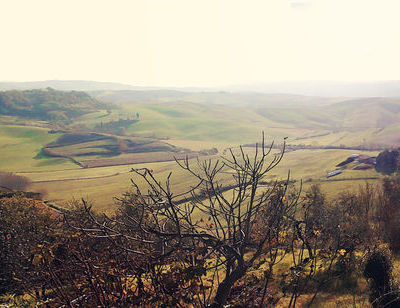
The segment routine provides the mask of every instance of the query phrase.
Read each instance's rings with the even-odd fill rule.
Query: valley
[[[155,175],[163,180],[172,171],[172,182],[177,193],[184,191],[191,182],[189,177],[173,160],[188,157],[194,164],[197,159],[216,159],[228,155],[228,149],[247,144],[249,153],[254,150],[249,146],[258,140],[264,130],[268,142],[276,142],[274,151],[278,151],[285,137],[287,148],[281,164],[270,173],[269,179],[285,179],[290,170],[292,179],[305,188],[318,182],[329,195],[343,188],[351,190],[368,181],[373,182],[383,177],[373,169],[344,168],[342,173],[331,178],[325,178],[343,160],[355,153],[374,157],[383,149],[398,146],[400,142],[400,100],[393,98],[360,99],[348,98],[330,98],[277,94],[212,92],[206,93],[191,93],[176,91],[99,91],[89,92],[94,102],[92,107],[86,105],[81,115],[62,120],[36,118],[17,115],[2,116],[0,123],[0,169],[28,177],[31,181],[30,190],[45,192],[47,199],[63,206],[73,199],[87,198],[93,202],[94,208],[100,211],[111,212],[115,209],[114,199],[131,188],[132,168],[147,168],[153,170]],[[231,175],[226,175],[223,181],[228,183]],[[57,94],[57,90],[43,90]]]

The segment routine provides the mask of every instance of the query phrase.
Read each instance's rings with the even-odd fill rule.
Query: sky
[[[400,0],[158,0],[0,0],[0,81],[32,81],[53,79],[110,81],[142,86],[219,86],[284,81],[357,81],[400,80]]]

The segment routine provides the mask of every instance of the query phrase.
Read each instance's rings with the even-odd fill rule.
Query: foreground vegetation
[[[171,306],[222,307],[228,304],[234,307],[278,306],[295,307],[317,306],[330,298],[339,298],[347,305],[365,305],[369,294],[369,301],[376,307],[397,307],[399,292],[395,284],[389,250],[395,253],[400,252],[399,221],[400,180],[396,178],[388,178],[378,186],[366,185],[353,193],[338,193],[335,198],[328,199],[317,185],[303,191],[291,184],[290,180],[270,182],[266,176],[283,160],[283,152],[277,155],[262,143],[250,154],[241,149],[220,160],[205,160],[194,166],[190,160],[179,161],[179,166],[191,177],[197,180],[196,184],[187,186],[186,192],[176,194],[169,178],[156,178],[151,169],[141,168],[132,170],[134,175],[133,188],[118,199],[119,209],[114,215],[106,216],[93,212],[88,201],[74,202],[69,209],[55,209],[25,196],[9,192],[1,198],[1,229],[2,243],[0,259],[3,300],[21,305],[74,306]],[[222,185],[225,173],[230,175],[230,186]]]

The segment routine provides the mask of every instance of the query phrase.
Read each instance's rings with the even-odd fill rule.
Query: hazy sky
[[[400,80],[400,0],[242,0],[124,0],[0,0],[0,80],[20,81],[54,79],[77,79],[120,82],[137,85],[184,86],[211,86],[287,80],[329,80],[344,81],[389,80]]]

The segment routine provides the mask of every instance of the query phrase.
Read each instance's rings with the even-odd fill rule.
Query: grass
[[[0,148],[2,149],[0,152],[0,170],[5,171],[30,171],[39,170],[70,169],[75,169],[78,167],[67,159],[59,158],[49,158],[41,153],[41,148],[46,144],[53,141],[60,136],[57,134],[48,134],[45,128],[30,126],[4,125],[0,125]]]
[[[182,159],[186,157],[186,156],[190,158],[197,156],[197,154],[185,153],[174,153],[162,151],[155,152],[150,152],[122,154],[115,157],[107,158],[101,158],[97,157],[96,159],[90,160],[81,161],[82,165],[89,168],[109,166],[136,164],[149,163],[169,161],[174,161],[176,157],[176,159]]]
[[[145,167],[154,170],[154,175],[163,182],[171,171],[172,173],[171,179],[173,191],[178,194],[184,191],[196,182],[193,178],[173,161],[161,162],[91,168],[63,171],[33,172],[25,174],[34,182],[32,189],[37,190],[46,189],[49,193],[47,198],[61,203],[71,199],[84,197],[94,202],[94,208],[100,211],[112,212],[115,208],[113,197],[120,195],[131,187],[130,181],[134,174],[129,172],[131,168],[140,168]],[[289,170],[292,170],[291,178],[297,181],[304,180],[303,189],[305,190],[312,184],[321,183],[323,191],[330,196],[336,195],[339,191],[356,189],[367,181],[375,183],[378,179],[367,179],[380,177],[374,170],[344,170],[343,174],[329,179],[325,177],[327,172],[335,168],[336,164],[342,161],[355,152],[348,150],[299,150],[285,154],[281,164],[271,171],[268,180],[281,179],[286,179]],[[231,181],[231,174],[222,174],[220,181],[226,185]],[[196,160],[192,160],[193,165]]]
[[[294,143],[317,146],[338,146],[342,145],[348,147],[364,146],[368,147],[372,145],[382,145],[390,143],[392,139],[394,132],[387,135],[387,139],[382,138],[382,129],[376,128],[368,128],[359,131],[354,129],[352,130],[348,129],[335,132],[336,131],[329,132],[327,135],[309,138],[304,138],[296,140],[290,141]]]
[[[300,143],[321,145],[372,146],[389,146],[400,143],[400,138],[398,134],[400,117],[400,105],[398,99],[384,98],[365,98],[361,99],[310,97],[297,95],[250,93],[206,93],[162,92],[109,91],[94,94],[105,101],[114,103],[111,115],[107,114],[105,110],[84,116],[76,121],[90,126],[101,120],[105,122],[111,120],[140,114],[140,121],[127,127],[126,133],[144,136],[153,136],[184,140],[213,141],[240,143],[252,142],[262,129],[275,138],[290,137],[290,141],[296,144]],[[295,140],[299,137],[316,135],[329,132],[327,136]]]
[[[85,115],[75,120],[74,125],[83,125],[93,127],[101,121],[105,123],[129,116],[135,117],[139,113],[139,121],[130,125],[125,131],[126,138],[134,140],[144,137],[164,138],[167,144],[196,151],[217,147],[221,156],[225,148],[256,141],[263,129],[267,136],[280,143],[283,137],[289,137],[287,141],[292,144],[331,145],[339,145],[354,146],[383,139],[387,132],[386,141],[396,141],[393,136],[397,136],[398,124],[394,123],[382,129],[377,127],[359,129],[357,125],[365,122],[359,117],[352,127],[342,127],[349,122],[345,106],[339,103],[337,112],[332,113],[332,119],[326,119],[329,103],[343,100],[328,101],[317,108],[313,108],[319,103],[316,98],[309,105],[303,97],[290,97],[288,101],[284,96],[272,96],[263,101],[257,94],[245,94],[231,95],[221,93],[210,94],[198,93],[146,99],[120,102],[109,111],[103,110]],[[155,174],[163,180],[172,170],[176,192],[180,192],[192,182],[173,162],[158,162],[172,158],[158,148],[162,142],[154,139],[154,145],[145,144],[138,146],[146,153],[126,153],[108,157],[110,144],[109,140],[89,141],[53,148],[59,154],[67,154],[88,166],[100,166],[94,170],[83,169],[66,159],[60,158],[50,158],[40,152],[42,146],[57,139],[59,135],[48,134],[47,129],[33,126],[17,126],[1,124],[0,129],[0,144],[4,150],[0,154],[0,170],[25,172],[34,181],[33,188],[47,189],[50,199],[63,202],[73,197],[78,198],[83,196],[93,200],[99,210],[111,210],[115,207],[112,202],[112,198],[130,187],[129,182],[131,174],[127,173],[132,166],[146,166],[155,170]],[[327,172],[334,170],[336,165],[355,152],[348,150],[300,150],[286,153],[280,165],[270,173],[268,179],[285,179],[290,169],[292,179],[306,181],[305,188],[314,183],[321,183],[327,193],[353,188],[366,181],[376,181],[379,176],[373,169],[360,171],[344,169],[344,173],[328,180],[325,176]],[[349,104],[350,115],[359,109],[356,105]],[[305,104],[303,108],[297,104],[299,100]],[[384,110],[370,109],[386,114]],[[378,152],[365,152],[369,155],[374,155]],[[278,99],[279,105],[274,103]],[[104,166],[112,164],[118,166]]]
[[[101,134],[76,133],[74,134],[65,134],[47,146],[41,153],[56,157],[66,157],[71,159],[86,167],[94,167],[114,165],[172,160],[175,155],[179,156],[183,150],[167,143],[155,139],[135,137],[123,137]]]
[[[288,131],[281,132],[279,128],[290,129],[294,129],[293,125],[283,125],[267,119],[248,109],[216,105],[212,106],[201,104],[186,102],[176,102],[166,105],[165,103],[133,104],[125,104],[120,107],[130,112],[139,112],[140,116],[140,121],[130,126],[127,130],[127,134],[132,134],[146,136],[150,136],[154,135],[158,137],[175,139],[207,141],[220,141],[238,143],[247,142],[259,134],[261,130],[266,130],[269,134],[279,137],[284,136]]]
[[[172,161],[140,163],[146,159],[159,159],[163,152],[123,154],[118,157],[130,165],[109,166],[94,168],[80,168],[69,161],[61,158],[49,158],[40,150],[42,146],[57,139],[60,134],[47,134],[47,129],[35,127],[26,127],[11,125],[0,125],[0,146],[6,145],[7,150],[0,153],[0,163],[9,167],[8,171],[19,171],[33,181],[31,190],[49,192],[45,198],[63,206],[73,199],[84,198],[93,203],[95,211],[112,214],[117,206],[114,197],[119,197],[132,186],[129,180],[133,179],[141,187],[145,187],[143,181],[130,172],[130,168],[140,168],[144,167],[154,170],[154,175],[163,182],[172,170],[171,181],[174,193],[179,194],[194,184],[196,180]],[[368,151],[312,149],[308,150],[298,150],[286,153],[280,165],[269,173],[268,180],[285,179],[290,169],[292,178],[298,182],[305,179],[303,190],[307,190],[313,184],[321,184],[322,190],[330,197],[336,196],[338,192],[355,189],[367,182],[376,183],[382,177],[373,170],[351,170],[354,164],[344,168],[342,174],[330,179],[326,179],[327,172],[334,170],[336,165],[355,153],[373,156],[379,152]],[[237,145],[240,139],[247,140],[246,143],[251,143],[260,132],[254,133],[257,127],[247,127],[248,130],[241,131],[242,125],[235,126],[228,121],[217,125],[211,119],[204,123],[191,119],[189,114],[184,114],[182,122],[182,114],[165,113],[162,109],[154,109],[149,112],[160,113],[160,118],[168,117],[160,122],[169,128],[164,127],[167,133],[176,132],[175,138],[166,142],[172,145],[198,151],[207,148],[217,147],[221,156],[225,148]],[[366,292],[354,295],[343,293],[326,293],[322,292],[312,307],[365,307],[368,303]],[[104,139],[60,147],[59,151],[77,154],[96,149],[107,144]],[[314,138],[299,140],[299,142],[312,142],[319,138],[322,144],[334,143],[338,140],[348,140],[350,145],[363,135],[352,136],[350,132],[341,132]],[[143,125],[146,129],[136,134],[144,136],[152,130],[150,123],[157,125],[157,119],[132,124],[132,130]],[[287,132],[295,134],[296,128],[289,127],[285,128],[279,127],[280,134],[274,135],[277,140]],[[84,161],[89,162],[93,157],[95,162],[108,159],[100,155],[84,157]],[[223,174],[219,180],[225,185],[231,180],[231,174]],[[299,301],[299,307],[307,302],[307,294]],[[226,136],[237,130],[237,136],[231,139]],[[179,118],[177,123],[171,122],[170,117]],[[253,149],[245,148],[245,152],[252,153]],[[286,298],[279,303],[285,307]],[[303,133],[314,133],[309,131],[298,129]],[[103,115],[97,114],[90,117],[98,117]],[[365,135],[373,132],[366,130]],[[201,133],[201,129],[207,130]],[[227,126],[225,131],[223,125]]]
[[[106,122],[112,119],[124,118],[140,113],[140,121],[127,127],[125,133],[129,135],[152,136],[182,140],[242,143],[253,142],[262,129],[269,135],[275,138],[289,137],[290,144],[307,144],[323,146],[331,145],[360,146],[379,146],[396,144],[400,143],[400,138],[397,133],[399,128],[398,122],[400,115],[397,101],[391,103],[379,98],[360,100],[315,98],[285,95],[266,95],[254,93],[189,93],[163,97],[158,96],[138,98],[132,93],[132,100],[112,98],[117,103],[118,108],[114,108],[111,114],[107,114],[105,110],[84,116],[76,121],[90,127],[101,121]],[[315,137],[302,138],[308,135]],[[327,135],[317,137],[323,133]]]
[[[8,125],[0,125],[0,144],[4,150],[0,154],[0,164],[1,170],[18,172],[29,177],[33,181],[32,190],[48,190],[47,198],[62,203],[74,198],[84,197],[93,201],[97,210],[111,212],[116,208],[112,199],[130,188],[130,181],[132,174],[128,171],[133,167],[147,167],[154,170],[156,176],[161,179],[165,179],[169,172],[173,171],[172,184],[177,193],[183,192],[185,188],[194,183],[173,161],[165,162],[151,162],[163,159],[160,152],[125,154],[121,155],[122,162],[130,165],[113,166],[88,169],[82,169],[67,159],[59,158],[49,158],[40,151],[41,147],[49,142],[53,142],[60,136],[56,134],[48,134],[45,128]],[[357,171],[353,170],[344,170],[343,174],[328,180],[324,177],[327,172],[335,169],[335,165],[355,152],[347,150],[299,150],[286,153],[280,165],[270,173],[269,179],[285,179],[290,169],[292,179],[298,180],[302,179],[308,181],[304,185],[305,190],[311,183],[322,183],[323,188],[329,195],[341,190],[355,188],[364,183],[366,178],[373,178],[378,176],[374,170]],[[176,146],[198,150],[206,148],[218,147],[220,156],[225,148],[235,144],[228,141],[212,141],[172,139],[167,142]],[[99,145],[88,142],[86,150]],[[223,180],[228,182],[230,176],[228,173]],[[84,158],[89,161],[94,158],[89,156]],[[365,152],[370,155],[377,154],[373,152]],[[149,158],[148,163],[136,163],[145,161]],[[97,162],[103,157],[95,157]],[[81,143],[76,150],[83,148]],[[368,181],[377,181],[375,178]]]
[[[139,168],[146,167],[154,170],[154,174],[160,179],[165,179],[171,170],[174,170],[171,180],[176,193],[183,191],[191,183],[187,173],[177,168],[175,162],[163,162],[159,163],[154,163],[107,167],[88,169],[83,169],[65,172],[61,171],[44,174],[45,173],[33,173],[27,174],[34,182],[31,187],[32,190],[37,190],[46,189],[48,192],[47,199],[52,200],[58,203],[64,203],[73,198],[77,199],[84,198],[94,202],[94,209],[110,213],[115,210],[114,197],[120,196],[131,188],[130,180],[133,178],[143,186],[142,182],[130,172],[131,168]],[[45,181],[51,180],[49,182],[40,182]],[[74,180],[67,180],[72,178]]]

